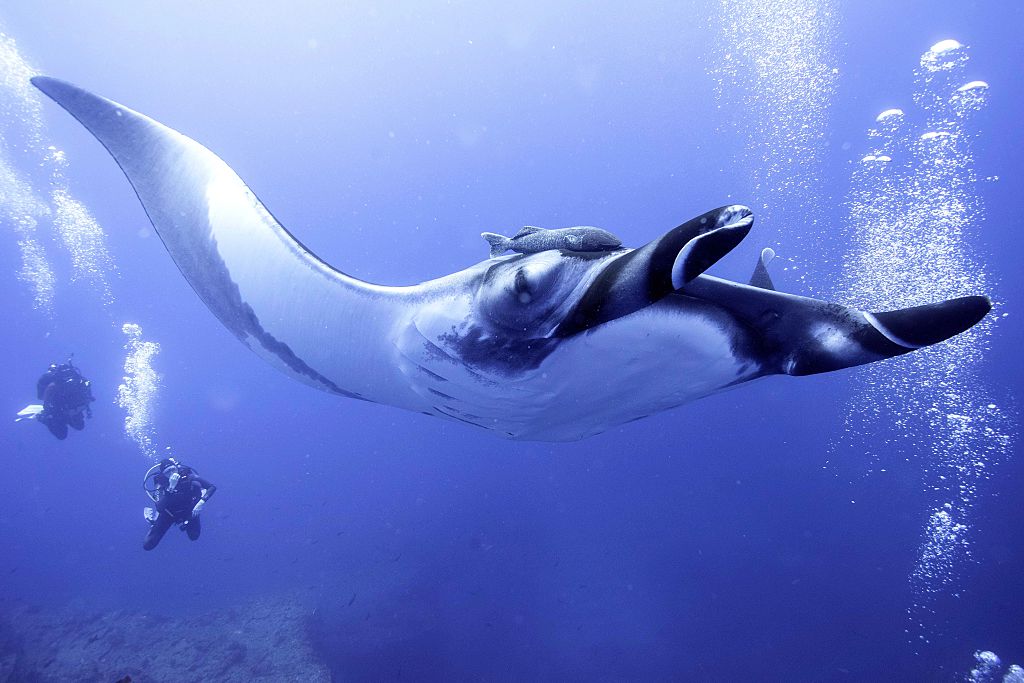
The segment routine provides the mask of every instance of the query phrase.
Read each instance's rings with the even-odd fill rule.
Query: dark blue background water
[[[264,593],[295,591],[314,608],[336,672],[358,680],[419,679],[945,680],[968,671],[977,648],[992,649],[1009,662],[1024,663],[1024,528],[1019,507],[1024,471],[1018,458],[996,465],[974,508],[973,564],[962,566],[959,595],[938,598],[927,629],[932,644],[908,644],[906,609],[916,602],[907,580],[933,499],[922,488],[924,461],[893,461],[878,475],[862,452],[830,452],[858,371],[801,379],[771,379],[574,444],[511,443],[461,425],[317,393],[288,379],[245,350],[215,321],[175,270],[114,162],[74,121],[49,104],[45,110],[50,136],[69,154],[71,187],[105,227],[120,273],[109,309],[83,287],[68,284],[66,257],[58,258],[57,316],[52,322],[32,311],[28,291],[14,279],[19,259],[12,235],[0,255],[4,291],[0,402],[11,414],[31,399],[35,379],[46,364],[72,351],[100,396],[87,430],[59,444],[36,425],[9,423],[0,433],[3,458],[0,516],[0,599],[178,613],[228,606]],[[586,3],[403,3],[394,7],[304,2],[273,8],[238,2],[182,5],[12,2],[0,9],[0,21],[35,66],[145,112],[203,142],[225,159],[303,243],[347,273],[376,282],[404,285],[460,269],[486,256],[480,230],[506,232],[524,224],[604,226],[636,245],[709,208],[735,200],[761,206],[773,198],[752,196],[750,172],[734,162],[745,142],[722,131],[708,67],[715,8],[641,2],[598,8]],[[1021,386],[1017,300],[1024,284],[1019,263],[1020,131],[1021,9],[1002,3],[870,3],[841,8],[837,49],[841,66],[821,187],[832,197],[838,229],[852,160],[864,152],[864,131],[883,108],[910,104],[911,71],[928,45],[951,36],[973,47],[968,73],[993,85],[976,152],[979,173],[1001,177],[982,186],[989,219],[974,244],[994,275],[1009,318],[996,329],[983,378],[1007,394]],[[153,554],[141,551],[144,459],[122,435],[123,414],[113,402],[124,358],[120,323],[137,322],[163,349],[154,362],[164,381],[156,418],[160,441],[219,485],[198,544],[173,530]],[[746,279],[760,245],[752,238],[713,272]],[[779,288],[806,293],[781,275]]]

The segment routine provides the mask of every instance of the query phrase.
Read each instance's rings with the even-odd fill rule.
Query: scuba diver
[[[179,524],[191,540],[198,540],[201,530],[199,513],[216,490],[216,486],[196,473],[191,467],[182,464],[171,456],[162,460],[148,470],[144,482],[144,489],[156,506],[145,508],[145,516],[151,527],[144,541],[143,548],[148,551],[154,549],[172,524]]]
[[[84,378],[80,372],[69,359],[66,363],[50,365],[46,372],[37,380],[37,398],[43,403],[28,406],[19,413],[18,419],[32,418],[45,425],[54,436],[61,441],[67,438],[69,426],[77,430],[84,429],[86,417],[92,418],[90,403],[95,400],[92,394],[90,381]]]

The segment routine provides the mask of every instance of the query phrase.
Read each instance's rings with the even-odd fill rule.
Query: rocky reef
[[[239,683],[297,681],[308,683],[327,683],[332,679],[328,668],[315,653],[308,634],[308,611],[296,601],[284,598],[266,598],[225,610],[177,618],[121,611],[95,612],[69,606],[59,609],[42,609],[23,605],[4,609],[0,617],[0,683],[53,683],[81,682],[182,683],[197,682]]]

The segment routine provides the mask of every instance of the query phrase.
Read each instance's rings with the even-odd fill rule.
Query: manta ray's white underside
[[[749,230],[753,220],[746,207],[726,206],[687,222],[641,248],[597,253],[556,250],[490,259],[453,274],[411,287],[379,287],[348,276],[323,263],[283,228],[227,164],[199,143],[130,109],[55,79],[36,77],[33,82],[80,121],[101,141],[127,175],[170,255],[199,296],[228,329],[259,356],[299,380],[322,390],[472,424],[511,438],[562,441],[582,438],[767,374],[822,372],[890,357],[945,338],[971,326],[989,309],[987,299],[976,297],[868,317],[853,309],[701,275],[702,271],[731,249]]]

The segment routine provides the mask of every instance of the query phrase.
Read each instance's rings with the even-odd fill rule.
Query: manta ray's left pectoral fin
[[[708,276],[702,276],[686,286],[683,294],[709,303],[726,311],[745,327],[754,341],[750,351],[762,365],[764,374],[810,375],[842,369],[894,357],[941,342],[965,331],[980,321],[991,309],[991,302],[985,296],[968,296],[931,304],[877,313],[863,312],[855,308],[728,281]]]
[[[991,302],[985,296],[967,296],[936,303],[878,313],[860,312],[846,308],[846,314],[838,318],[840,324],[811,326],[802,346],[795,349],[782,369],[788,374],[797,375],[813,374],[855,366],[897,356],[944,341],[969,329],[981,320],[991,309]]]
[[[891,342],[908,351],[938,343],[963,332],[981,320],[991,309],[991,303],[987,297],[979,296],[967,296],[936,303],[878,313],[863,313],[873,329]]]

